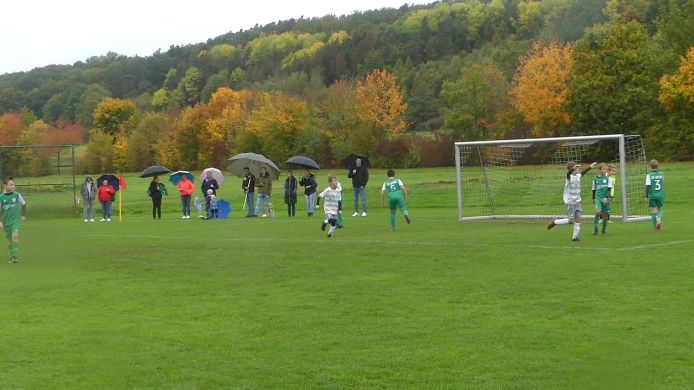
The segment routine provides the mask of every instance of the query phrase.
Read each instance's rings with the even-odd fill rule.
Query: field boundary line
[[[679,245],[694,242],[694,238],[689,240],[683,240],[616,248],[573,246],[526,245],[524,244],[479,244],[459,243],[428,241],[420,241],[372,240],[347,240],[331,241],[336,243],[359,244],[383,244],[406,245],[452,246],[471,247],[504,248],[527,248],[532,249],[555,250],[569,249],[574,250],[584,250],[610,252],[621,252],[671,246]],[[231,237],[225,238],[216,237],[215,241],[246,242],[252,241],[259,242],[275,242],[279,241],[296,242],[316,242],[315,238],[306,239],[296,238],[235,238]],[[150,240],[154,239],[169,240],[179,240],[180,236],[144,235],[110,234],[96,233],[98,234],[85,234],[85,236],[113,238],[120,238],[141,239]],[[186,239],[201,240],[209,240],[209,237],[195,237],[187,236]]]

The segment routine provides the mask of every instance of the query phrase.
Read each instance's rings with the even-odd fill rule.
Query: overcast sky
[[[183,45],[202,42],[226,33],[287,19],[303,17],[307,18],[332,14],[338,16],[351,13],[356,10],[361,11],[386,7],[397,8],[404,4],[426,4],[435,1],[397,0],[350,0],[344,1],[296,0],[292,1],[222,0],[170,0],[166,1],[134,0],[107,1],[97,0],[11,0],[2,2],[0,28],[0,74],[29,70],[53,64],[71,64],[95,56],[103,55],[110,51],[129,56],[149,56],[158,49],[165,51],[172,45]]]

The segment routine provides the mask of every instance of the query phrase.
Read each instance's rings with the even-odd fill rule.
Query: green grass
[[[653,234],[648,223],[610,223],[607,237],[591,237],[589,223],[585,223],[581,243],[574,243],[566,226],[546,231],[546,221],[506,221],[456,222],[454,169],[403,170],[401,176],[411,190],[412,226],[398,216],[398,232],[389,232],[387,211],[379,207],[378,188],[385,174],[372,170],[368,218],[346,216],[346,227],[329,240],[320,229],[320,217],[306,218],[301,198],[296,219],[286,218],[279,191],[272,197],[279,216],[273,219],[245,219],[239,209],[226,221],[181,220],[177,196],[164,198],[164,220],[152,222],[145,190],[148,180],[128,176],[123,222],[85,224],[76,213],[68,216],[50,211],[51,199],[27,196],[29,216],[21,230],[20,265],[0,264],[2,331],[0,337],[0,382],[3,388],[635,388],[688,388],[694,381],[693,235],[691,195],[694,190],[694,164],[664,164],[668,188],[664,231]],[[240,179],[228,178],[220,193],[237,208],[240,203]],[[351,194],[347,191],[346,209],[350,211]]]

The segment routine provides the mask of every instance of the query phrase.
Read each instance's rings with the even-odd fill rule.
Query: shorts
[[[13,232],[17,232],[18,234],[20,226],[18,222],[13,224],[4,224],[3,227],[4,232],[7,239],[7,240],[11,240]]]
[[[648,201],[649,208],[662,208],[663,206],[663,199],[661,198],[649,198]]]
[[[582,211],[582,205],[581,203],[577,203],[575,204],[567,204],[567,209],[568,217],[571,219],[577,219],[578,216],[579,218]]]
[[[609,215],[611,212],[611,201],[606,204],[603,203],[602,200],[598,200],[596,199],[595,203],[596,213],[600,213]]]

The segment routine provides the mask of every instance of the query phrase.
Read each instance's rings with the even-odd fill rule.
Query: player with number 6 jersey
[[[387,171],[388,179],[383,183],[381,194],[381,205],[384,206],[384,197],[387,192],[388,195],[390,214],[391,231],[395,231],[395,216],[397,208],[399,207],[406,220],[409,225],[411,222],[406,202],[408,194],[407,189],[404,184],[400,179],[395,178],[395,171],[391,169]]]

